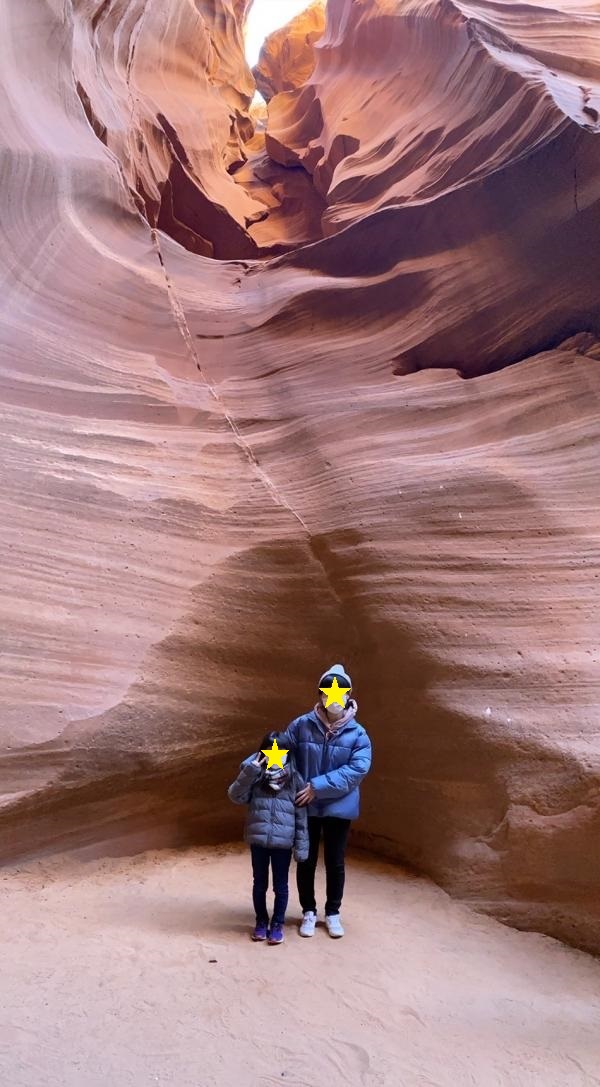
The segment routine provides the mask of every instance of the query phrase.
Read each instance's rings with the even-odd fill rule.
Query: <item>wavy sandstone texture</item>
[[[2,743],[0,762],[2,857],[85,843],[100,849],[239,835],[239,819],[224,795],[238,761],[269,725],[283,724],[314,701],[314,679],[333,657],[347,663],[376,752],[356,839],[370,848],[411,862],[459,895],[515,925],[540,929],[591,949],[600,950],[598,678],[600,282],[600,24],[597,7],[330,0],[313,72],[304,86],[272,97],[266,133],[249,108],[255,85],[241,53],[244,3],[230,0],[28,0],[26,6],[0,0],[2,43],[1,337]]]
[[[296,90],[306,84],[312,74],[316,60],[315,45],[322,35],[326,24],[326,5],[324,0],[315,0],[306,10],[294,18],[284,27],[273,33],[265,42],[260,55],[258,63],[253,70],[257,88],[267,104],[277,93]]]

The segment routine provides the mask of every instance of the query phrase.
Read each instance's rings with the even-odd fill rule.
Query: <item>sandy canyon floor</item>
[[[248,937],[248,856],[237,847],[147,853],[132,859],[94,859],[66,856],[3,869],[0,879],[2,918],[2,994],[0,1018],[0,1082],[16,1087],[128,1087],[234,1085],[241,1087],[383,1085],[398,1087],[587,1087],[600,1082],[600,962],[544,936],[513,931],[458,904],[434,885],[391,866],[354,856],[349,866],[345,940],[332,941],[321,926],[311,941],[297,936],[294,894],[285,946],[253,945]]]

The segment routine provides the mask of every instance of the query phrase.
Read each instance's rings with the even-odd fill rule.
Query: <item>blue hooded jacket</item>
[[[359,784],[371,767],[371,744],[365,728],[354,718],[329,738],[315,711],[311,711],[295,719],[277,739],[279,748],[288,748],[293,752],[298,770],[304,780],[311,783],[317,796],[308,807],[308,816],[332,816],[353,820],[359,815]]]

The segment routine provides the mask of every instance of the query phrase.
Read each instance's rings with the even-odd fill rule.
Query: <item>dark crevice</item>
[[[523,362],[545,352],[557,350],[568,340],[573,340],[578,353],[585,354],[589,348],[598,344],[598,338],[595,332],[588,329],[595,324],[594,314],[589,312],[576,315],[564,324],[550,337],[537,339],[533,336],[523,349],[512,354],[508,353],[494,362],[487,361],[484,368],[477,370],[463,364],[456,355],[453,360],[451,350],[444,355],[442,348],[436,344],[425,342],[414,348],[404,352],[394,360],[393,375],[399,377],[404,377],[423,370],[442,369],[454,370],[459,377],[467,381],[488,374],[497,373],[507,368]]]
[[[223,260],[258,257],[258,249],[253,241],[225,209],[216,204],[202,192],[192,174],[193,167],[185,149],[174,127],[163,114],[159,112],[157,119],[167,140],[172,157],[168,179],[162,187],[160,207],[154,224],[190,251],[216,259]]]
[[[91,27],[93,33],[96,29],[99,23],[110,6],[111,0],[102,0],[91,19]]]
[[[86,117],[96,136],[107,147],[107,127],[97,117],[92,108],[90,99],[82,84],[77,80],[76,87],[77,93],[82,104]]]
[[[255,244],[245,231],[229,214],[225,209],[212,202],[197,186],[177,158],[171,164],[168,178],[163,190],[157,226],[173,237],[188,250],[221,260],[234,260],[238,258],[256,258],[259,254]]]
[[[191,166],[187,153],[184,146],[179,138],[175,129],[165,116],[161,113],[157,113],[157,119],[163,130],[171,146],[172,150],[182,164],[187,167]]]
[[[161,207],[161,202],[150,196],[145,190],[140,178],[136,178],[136,189],[134,192],[134,198],[137,206],[147,220],[150,226],[156,227]]]

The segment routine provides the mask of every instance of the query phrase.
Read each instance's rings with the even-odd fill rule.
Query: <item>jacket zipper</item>
[[[323,775],[326,747],[329,742],[326,732],[324,730],[324,741],[323,745],[320,769],[320,774]],[[323,800],[317,804],[319,816],[322,817]],[[352,722],[348,722],[343,727],[335,736],[341,735]],[[323,727],[319,721],[318,723],[320,728],[323,729]]]
[[[323,775],[325,759],[325,755],[327,744],[331,742],[328,738],[326,732],[324,732],[324,741],[322,747],[322,753],[320,769],[320,775]],[[322,817],[323,813],[322,810],[324,802],[320,801],[317,806],[318,806],[319,817]],[[338,735],[340,735],[346,728],[350,722],[349,722],[339,731]],[[319,723],[319,727],[323,728],[323,726]]]
[[[321,775],[323,774],[325,758],[325,748],[327,740],[324,732],[323,735],[322,753],[319,774]],[[323,801],[317,801],[317,805],[318,817],[322,817],[323,813],[322,811]],[[323,726],[318,721],[318,728],[323,730]]]

